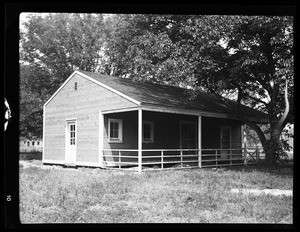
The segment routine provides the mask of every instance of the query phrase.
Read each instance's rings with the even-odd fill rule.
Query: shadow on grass
[[[42,160],[42,152],[35,151],[37,152],[21,152],[19,155],[19,160]]]
[[[266,167],[263,163],[260,163],[251,165],[243,166],[245,165],[238,166],[234,166],[226,168],[226,169],[239,172],[251,172],[255,171],[260,172],[273,174],[282,175],[288,175],[293,176],[293,164],[278,166],[274,168],[268,167]]]

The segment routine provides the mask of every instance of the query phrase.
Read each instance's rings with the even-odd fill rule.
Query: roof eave
[[[144,102],[141,102],[141,108],[144,110],[161,112],[178,114],[182,114],[200,116],[210,117],[219,118],[232,119],[242,121],[242,120],[237,117],[234,117],[236,116],[225,113],[220,113],[204,111],[199,110],[195,109],[189,109],[185,108],[168,106],[160,104],[156,104]],[[252,122],[260,124],[265,124],[269,123],[268,119],[264,118],[254,117],[249,117],[249,115],[246,119]]]

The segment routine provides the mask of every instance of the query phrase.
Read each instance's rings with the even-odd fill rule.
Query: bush
[[[24,152],[20,153],[19,158],[21,160],[42,160],[42,152],[34,151],[36,152]]]

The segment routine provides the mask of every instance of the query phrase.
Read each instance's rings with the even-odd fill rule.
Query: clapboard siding
[[[47,160],[65,160],[65,142],[66,120],[68,119],[77,118],[77,142],[76,146],[77,154],[77,161],[92,162],[98,162],[99,138],[99,111],[108,110],[112,110],[122,108],[135,107],[136,104],[97,84],[85,78],[78,74],[75,74],[63,87],[45,106],[45,118],[44,159]],[[77,90],[74,90],[75,81],[77,84]]]

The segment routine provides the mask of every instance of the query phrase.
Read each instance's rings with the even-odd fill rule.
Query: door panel
[[[226,126],[227,127],[223,126],[225,127],[221,127],[221,149],[231,149],[231,128]]]
[[[222,126],[221,129],[220,138],[221,158],[224,159],[230,159],[230,155],[226,155],[231,153],[230,150],[226,150],[229,149],[231,149],[231,128],[228,126]]]

